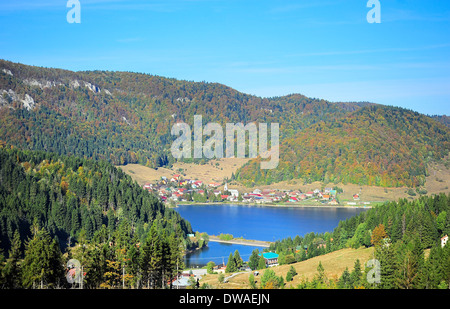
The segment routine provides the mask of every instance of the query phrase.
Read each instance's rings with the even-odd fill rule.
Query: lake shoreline
[[[180,206],[187,205],[195,206],[196,205],[200,206],[205,205],[224,205],[222,206],[231,205],[235,205],[240,206],[244,205],[262,207],[286,208],[294,207],[295,208],[300,208],[304,207],[311,208],[329,208],[334,209],[332,208],[355,209],[370,209],[374,206],[370,205],[316,205],[284,204],[264,203],[230,202],[179,202],[173,207],[165,206],[171,208],[176,208]]]
[[[270,244],[289,237],[293,239],[297,236],[303,237],[311,232],[320,234],[333,231],[341,221],[369,210],[368,207],[322,205],[295,205],[236,203],[226,203],[220,202],[208,203],[180,202],[175,209],[182,217],[189,221],[194,231],[209,234],[209,241],[205,248],[186,255],[185,265],[205,265],[208,261],[213,261],[218,264],[227,259],[230,254],[238,250],[241,257],[249,257],[255,248],[259,248],[260,251],[270,247]],[[218,238],[223,241],[214,241]]]

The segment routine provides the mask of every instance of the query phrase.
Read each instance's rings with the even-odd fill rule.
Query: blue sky
[[[147,73],[180,79],[221,83],[246,93],[267,97],[299,93],[312,97],[336,101],[369,101],[388,105],[401,106],[427,114],[450,114],[450,1],[438,0],[381,0],[381,24],[367,23],[367,0],[149,0],[81,0],[81,24],[69,24],[66,19],[67,11],[66,0],[0,0],[0,58],[25,64],[74,70],[115,70]]]

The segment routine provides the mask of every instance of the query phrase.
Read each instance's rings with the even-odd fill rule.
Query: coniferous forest
[[[402,199],[398,201],[385,203],[341,222],[331,233],[312,234],[279,240],[268,249],[280,253],[280,262],[287,264],[304,260],[345,248],[374,247],[374,257],[379,263],[379,282],[370,282],[367,275],[375,265],[364,267],[359,262],[355,263],[356,270],[347,270],[336,280],[324,277],[323,270],[312,280],[303,282],[297,288],[365,288],[388,289],[446,289],[450,287],[450,245],[441,245],[441,237],[450,234],[450,195],[441,194],[433,196],[423,196],[413,201]]]
[[[35,151],[22,151],[15,148],[0,148],[0,234],[1,238],[0,265],[0,282],[2,288],[72,288],[67,279],[67,262],[71,259],[77,259],[83,266],[83,288],[166,288],[182,267],[184,250],[194,248],[186,235],[193,232],[190,225],[171,209],[166,209],[157,198],[141,188],[119,169],[103,161],[95,161]],[[434,196],[423,196],[413,201],[401,200],[381,205],[341,222],[331,233],[317,234],[313,233],[277,241],[268,249],[280,254],[280,263],[287,264],[304,260],[344,248],[375,247],[374,256],[380,263],[380,282],[376,284],[367,282],[367,273],[371,270],[355,262],[356,271],[346,270],[337,282],[323,277],[301,283],[297,288],[380,288],[384,289],[403,288],[448,288],[450,283],[450,246],[441,246],[441,237],[450,233],[450,196],[441,194]]]
[[[70,258],[77,259],[84,267],[86,288],[113,288],[124,284],[128,287],[165,287],[176,272],[177,266],[182,269],[182,256],[185,249],[190,249],[192,245],[186,235],[192,232],[190,224],[181,218],[177,212],[165,208],[158,198],[145,191],[127,175],[107,162],[61,156],[49,153],[0,148],[0,248],[1,288],[67,287],[65,264]],[[124,272],[126,280],[122,281]]]

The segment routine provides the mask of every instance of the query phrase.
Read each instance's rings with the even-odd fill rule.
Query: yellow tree
[[[100,288],[108,289],[115,288],[119,286],[121,281],[121,276],[120,263],[115,261],[107,260],[107,270],[104,274],[104,277],[105,281],[104,282],[100,284]]]
[[[372,232],[371,238],[371,242],[374,246],[378,246],[382,241],[384,239],[388,237],[387,232],[386,234],[385,228],[383,224],[379,224],[377,227],[376,226]]]

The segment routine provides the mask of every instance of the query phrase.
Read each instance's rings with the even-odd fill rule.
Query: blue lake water
[[[311,232],[321,233],[333,231],[340,221],[349,218],[367,209],[361,208],[300,207],[279,207],[244,205],[221,204],[219,205],[181,205],[176,209],[182,217],[190,222],[194,231],[205,232],[210,235],[231,234],[235,237],[240,237],[257,240],[274,241],[289,237],[302,236]],[[251,253],[256,247],[240,245],[233,245],[210,242],[207,248],[186,256],[185,262],[187,266],[204,266],[210,261],[220,264],[227,262],[230,252],[234,254],[237,249],[242,257],[246,262]],[[257,248],[261,251],[264,248]]]

